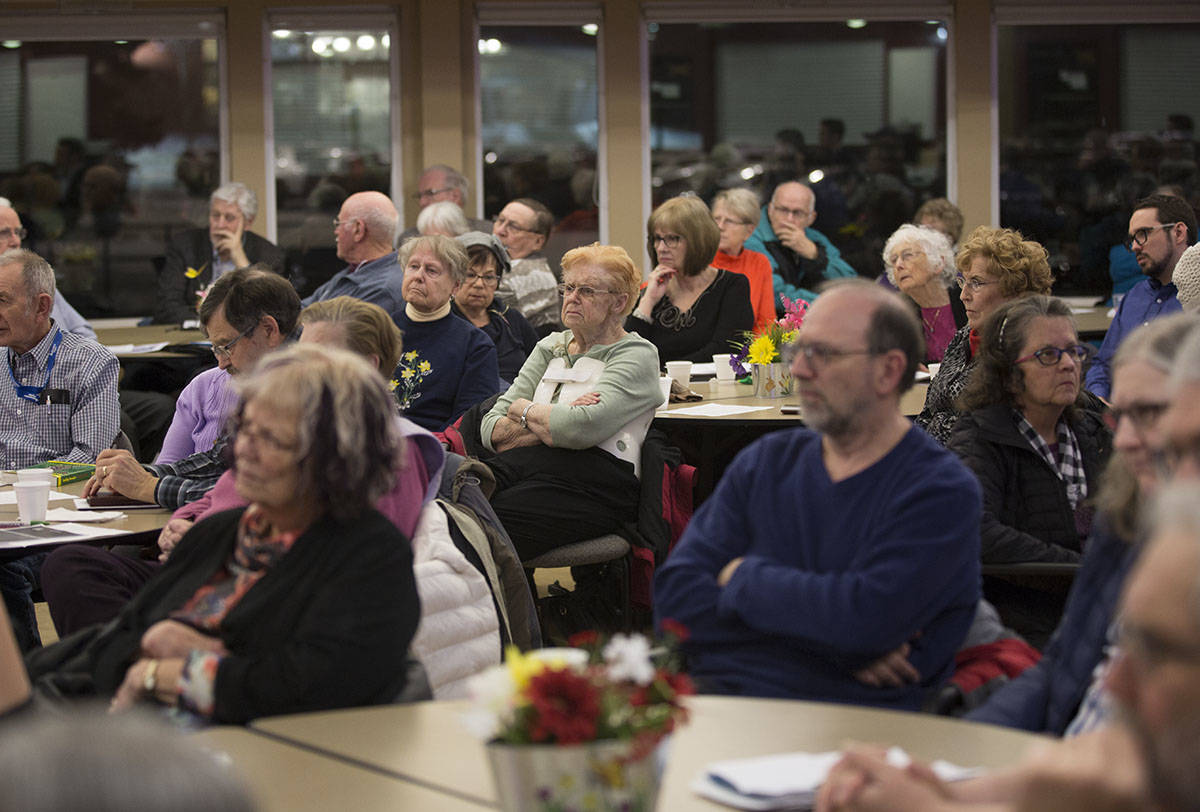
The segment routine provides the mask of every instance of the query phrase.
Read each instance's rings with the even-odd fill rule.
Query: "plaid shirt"
[[[225,451],[230,438],[221,436],[209,451],[199,452],[172,463],[150,464],[142,466],[159,478],[155,491],[155,500],[159,505],[174,510],[185,504],[196,501],[205,495],[228,468]]]
[[[1060,418],[1057,427],[1057,441],[1058,453],[1057,457],[1045,441],[1020,412],[1014,409],[1014,414],[1019,431],[1030,445],[1050,466],[1062,481],[1066,489],[1066,493],[1072,509],[1076,509],[1088,494],[1086,475],[1076,438],[1065,418]]]
[[[11,347],[5,352],[12,375],[0,383],[0,467],[21,468],[55,459],[92,463],[100,451],[112,445],[118,433],[120,417],[117,390],[119,363],[111,352],[94,341],[64,331],[48,384],[46,367],[55,336],[61,332],[53,321],[50,330],[31,350],[19,356]],[[21,385],[39,387],[46,383],[46,390],[62,390],[68,393],[68,402],[41,404],[18,398],[13,382],[14,377]]]

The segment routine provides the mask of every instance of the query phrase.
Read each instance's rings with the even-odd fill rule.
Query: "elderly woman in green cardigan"
[[[482,419],[482,443],[498,454],[488,461],[498,480],[491,502],[522,559],[528,560],[554,548],[609,533],[637,519],[640,449],[655,408],[661,401],[658,352],[652,343],[624,330],[623,324],[636,299],[641,277],[627,251],[618,247],[595,244],[570,251],[562,257],[562,323],[568,328],[540,340],[511,387]]]

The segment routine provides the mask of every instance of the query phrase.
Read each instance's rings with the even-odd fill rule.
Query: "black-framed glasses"
[[[251,334],[257,328],[258,324],[256,323],[249,328],[224,345],[212,345],[212,351],[214,356],[228,360],[231,356],[232,349],[241,339]]]
[[[659,234],[652,237],[652,243],[657,246],[661,243],[671,248],[675,248],[683,241],[684,237],[680,235],[672,234],[665,235]]]
[[[605,289],[600,289],[585,285],[561,284],[557,285],[558,293],[564,297],[577,293],[582,299],[590,299],[599,294],[614,294],[619,292]]]
[[[1125,407],[1112,407],[1104,413],[1104,420],[1109,429],[1115,432],[1122,420],[1128,418],[1136,430],[1143,431],[1153,428],[1166,410],[1169,404],[1164,402],[1153,402],[1143,401],[1129,404]]]
[[[961,274],[957,274],[955,278],[956,282],[960,289],[970,289],[973,293],[977,292],[984,287],[991,285],[998,284],[998,280],[987,280],[980,277],[972,277],[968,278]]]
[[[482,281],[486,287],[497,287],[500,276],[493,274],[489,274],[483,275],[472,272],[467,272],[465,279],[466,284],[469,285],[477,281]]]
[[[869,349],[851,350],[838,348],[818,343],[809,343],[793,342],[784,346],[781,351],[781,360],[790,367],[798,357],[802,356],[807,364],[814,369],[820,369],[841,358],[856,355],[874,355],[879,353]]]
[[[15,236],[18,240],[24,240],[28,233],[26,229],[22,227],[15,228],[7,228],[0,230],[0,242],[4,242],[10,240]]]
[[[1026,356],[1016,359],[1014,363],[1021,363],[1036,359],[1040,365],[1048,367],[1058,365],[1063,355],[1068,355],[1079,364],[1083,364],[1093,356],[1095,350],[1091,345],[1083,344],[1076,344],[1062,348],[1050,346],[1044,347]]]
[[[1124,246],[1128,249],[1132,250],[1135,245],[1139,247],[1144,245],[1154,231],[1171,228],[1178,224],[1178,221],[1175,222],[1136,229],[1132,234],[1128,234],[1124,242]]]

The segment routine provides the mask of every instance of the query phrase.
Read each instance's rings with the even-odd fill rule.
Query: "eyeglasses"
[[[972,293],[977,292],[984,287],[991,285],[998,284],[998,280],[987,280],[980,277],[972,277],[970,278],[964,277],[961,273],[954,278],[960,289],[969,289]]]
[[[336,218],[332,220],[332,224],[335,231],[342,226],[359,220],[359,218],[349,218],[345,220],[341,220]]]
[[[1171,662],[1193,665],[1200,665],[1200,646],[1168,639],[1149,629],[1132,624],[1122,620],[1112,622],[1108,632],[1109,640],[1115,640],[1120,651],[1146,671],[1152,671]]]
[[[0,230],[0,242],[8,241],[15,236],[18,240],[24,240],[28,233],[26,229],[22,227],[17,227],[16,229],[8,228]]]
[[[824,368],[834,361],[844,357],[856,355],[874,355],[879,353],[871,349],[853,350],[841,349],[818,343],[807,343],[793,342],[784,346],[781,352],[781,358],[784,363],[791,366],[798,356],[802,356],[807,364],[815,370]]]
[[[226,360],[230,359],[233,347],[243,338],[251,334],[257,328],[258,324],[256,323],[249,328],[224,345],[212,344],[212,351],[215,356]]]
[[[656,245],[663,244],[671,248],[678,246],[685,238],[681,235],[669,234],[667,235],[654,235],[652,238],[652,244]]]
[[[915,249],[905,249],[898,254],[890,256],[887,260],[889,265],[893,266],[899,261],[906,263],[913,261],[916,257],[923,257],[927,255],[923,250]]]
[[[486,287],[494,287],[498,285],[499,276],[495,274],[490,274],[482,275],[468,271],[465,278],[466,284],[470,285],[477,281],[482,281]]]
[[[1060,361],[1063,355],[1068,355],[1079,364],[1083,364],[1093,356],[1094,349],[1091,345],[1083,344],[1076,344],[1063,348],[1048,346],[1040,349],[1024,357],[1016,359],[1014,363],[1021,363],[1036,359],[1040,365],[1049,367],[1057,365]]]
[[[1138,431],[1145,431],[1154,427],[1168,407],[1168,403],[1146,402],[1135,402],[1124,408],[1111,407],[1104,415],[1104,420],[1109,429],[1115,432],[1123,419],[1128,418]]]
[[[1194,465],[1200,465],[1200,435],[1194,435],[1181,439],[1168,440],[1165,447],[1153,455],[1159,473],[1165,477],[1171,476],[1189,461]]]
[[[512,220],[504,217],[497,217],[494,222],[495,228],[515,231],[529,233],[533,234],[538,233],[536,229],[524,227]]]
[[[438,189],[422,190],[413,195],[414,199],[421,200],[429,198],[433,198],[440,194],[453,191],[454,187],[446,187]]]
[[[811,214],[811,210],[803,209],[794,209],[785,207],[771,202],[770,206],[774,211],[786,218],[793,219],[805,218]]]
[[[600,294],[615,294],[619,291],[600,289],[585,285],[563,284],[558,284],[557,289],[561,296],[566,297],[576,293],[583,299],[591,299]]]
[[[713,219],[719,229],[735,226],[740,226],[747,227],[755,224],[749,221],[732,219],[730,218],[721,217]]]
[[[280,455],[285,455],[293,453],[300,447],[297,441],[286,442],[280,439],[267,430],[255,427],[241,419],[236,419],[233,425],[235,442],[243,440],[250,442],[260,451],[266,451]]]
[[[1132,250],[1135,245],[1139,247],[1143,246],[1154,231],[1162,229],[1168,229],[1174,227],[1179,222],[1174,222],[1155,226],[1140,228],[1128,235],[1124,241],[1125,248]]]

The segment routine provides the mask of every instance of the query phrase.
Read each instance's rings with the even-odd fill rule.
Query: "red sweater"
[[[718,249],[712,263],[715,267],[738,273],[747,277],[750,284],[750,298],[755,318],[754,331],[759,331],[769,322],[776,318],[775,300],[770,262],[766,256],[758,252],[744,248],[736,257],[732,257]]]

